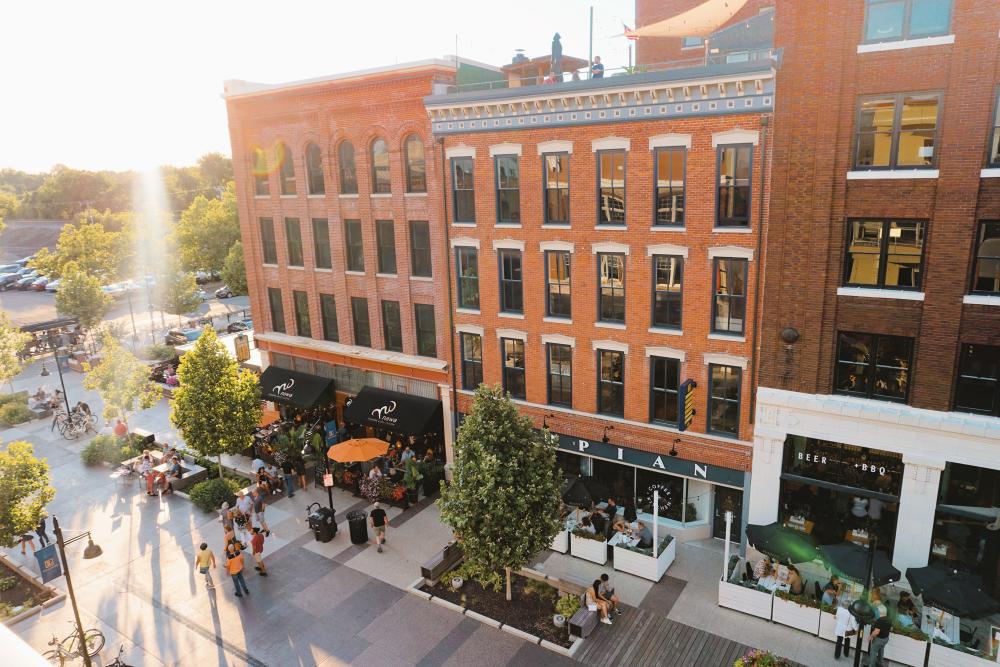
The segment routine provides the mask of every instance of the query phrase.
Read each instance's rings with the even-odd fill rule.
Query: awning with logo
[[[273,366],[269,366],[260,377],[261,393],[264,400],[290,405],[297,408],[306,409],[333,403],[335,399],[334,381],[332,379]]]
[[[408,435],[420,435],[430,432],[441,432],[443,427],[441,401],[424,398],[389,390],[365,386],[344,410],[344,417],[346,421],[377,428],[381,428]]]

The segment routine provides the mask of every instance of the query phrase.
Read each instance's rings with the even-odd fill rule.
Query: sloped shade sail
[[[747,0],[708,0],[673,17],[651,24],[639,27],[626,33],[630,36],[639,37],[702,37],[710,35],[732,18],[747,2]]]

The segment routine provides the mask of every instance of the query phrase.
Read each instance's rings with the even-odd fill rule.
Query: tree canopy
[[[98,324],[112,303],[112,298],[102,290],[101,282],[95,277],[80,271],[73,262],[65,266],[55,298],[56,307],[58,312],[75,318],[84,329],[91,329]]]
[[[100,395],[105,405],[104,414],[106,418],[121,417],[127,426],[129,415],[137,410],[152,407],[161,398],[161,390],[149,377],[150,371],[148,366],[119,344],[113,335],[104,334],[101,360],[95,365],[85,364],[84,387],[89,390],[96,390]]]
[[[35,457],[32,444],[22,441],[13,441],[0,449],[0,546],[13,547],[20,536],[33,531],[44,514],[44,508],[54,499],[55,491],[50,484],[49,467],[46,462]]]
[[[193,312],[203,302],[198,294],[198,287],[193,273],[174,270],[168,270],[157,279],[157,287],[161,309],[167,313],[179,316]]]
[[[0,231],[2,231],[5,225],[4,223],[4,219],[10,216],[17,208],[19,204],[17,197],[10,193],[0,191]]]
[[[108,231],[100,221],[90,222],[82,219],[72,224],[66,225],[61,231],[54,252],[44,248],[37,253],[30,265],[49,278],[62,278],[68,264],[73,263],[79,271],[96,278],[104,284],[113,282],[128,273],[132,261],[133,253],[130,231]]]
[[[234,182],[230,182],[222,194],[221,199],[209,198],[202,195],[197,196],[188,208],[182,213],[173,233],[176,246],[178,250],[182,267],[187,270],[221,271],[232,246],[239,240],[240,234]]]
[[[31,339],[30,335],[11,325],[6,314],[0,311],[0,383],[10,383],[24,369],[20,353],[27,345]],[[11,383],[11,391],[13,387]]]
[[[242,242],[237,240],[233,245],[226,257],[221,273],[221,277],[225,284],[232,290],[235,295],[248,295],[248,289],[244,254]]]

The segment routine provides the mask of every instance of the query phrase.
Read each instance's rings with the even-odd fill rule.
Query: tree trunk
[[[219,474],[219,478],[222,479],[224,478],[223,471],[221,456],[220,452],[217,456]]]
[[[511,586],[511,570],[509,567],[505,567],[506,583],[506,599],[509,603],[512,599]]]

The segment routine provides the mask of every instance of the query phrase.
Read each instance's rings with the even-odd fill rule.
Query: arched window
[[[309,195],[320,195],[325,194],[325,186],[321,152],[320,148],[317,144],[311,143],[306,147],[306,157],[308,188]]]
[[[407,192],[426,192],[426,184],[424,150],[424,146],[420,137],[414,134],[409,136],[406,140],[404,145],[406,166],[407,188]]]
[[[338,152],[340,178],[341,194],[358,194],[358,187],[355,160],[355,152],[353,146],[350,142],[345,140],[339,145]]]
[[[269,187],[267,158],[265,152],[259,147],[255,147],[251,149],[250,158],[250,166],[254,181],[254,194],[257,196],[266,196],[270,194]]]
[[[391,184],[389,168],[389,157],[387,143],[382,139],[376,139],[372,144],[371,148],[372,170],[372,193],[382,194],[391,192]]]
[[[279,166],[280,191],[282,195],[293,195],[297,194],[296,182],[292,154],[284,143],[278,143],[275,148],[275,156]]]

